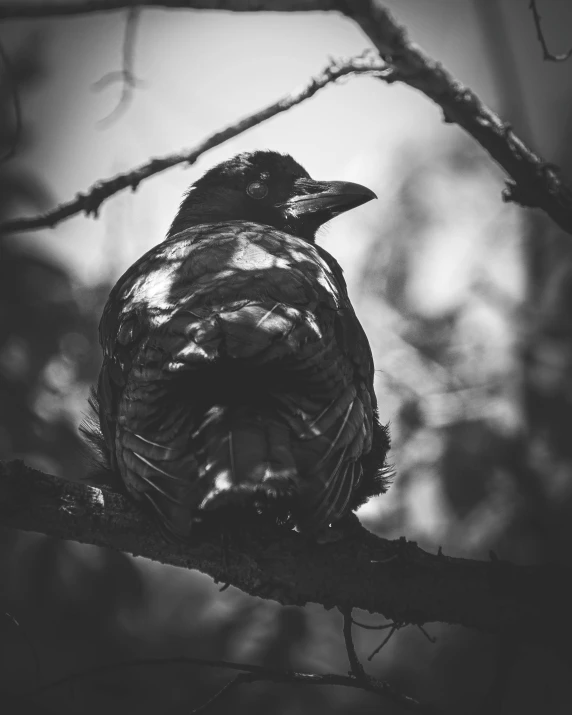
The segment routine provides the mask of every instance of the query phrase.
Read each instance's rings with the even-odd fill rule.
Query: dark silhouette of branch
[[[541,208],[565,231],[572,234],[572,192],[562,179],[558,167],[546,162],[529,148],[514,132],[511,125],[505,122],[482,102],[477,95],[458,81],[439,63],[435,61],[409,40],[406,31],[377,0],[364,0],[347,4],[345,14],[355,20],[369,37],[381,55],[394,70],[391,81],[401,81],[422,92],[441,107],[446,122],[458,124],[476,140],[505,171],[510,178],[503,193],[503,199],[523,206]]]
[[[394,623],[391,628],[388,634],[383,640],[380,645],[376,647],[368,657],[368,661],[371,661],[383,648],[389,641],[397,630],[401,628],[401,624]]]
[[[248,681],[248,674],[240,673],[229,681],[218,691],[205,702],[201,705],[191,711],[190,710],[190,715],[196,715],[205,711],[223,696],[240,684]]]
[[[238,663],[221,660],[215,660],[186,656],[158,659],[151,658],[104,664],[66,675],[60,678],[47,683],[33,691],[36,696],[62,686],[92,677],[110,673],[116,673],[124,669],[147,667],[161,667],[177,665],[187,665],[239,671],[239,675],[234,678],[213,695],[210,699],[194,710],[193,713],[202,712],[222,696],[238,684],[262,681],[295,685],[332,686],[340,686],[363,690],[386,698],[408,710],[412,710],[423,713],[436,713],[436,709],[431,705],[423,703],[396,690],[389,683],[372,678],[361,680],[351,675],[344,675],[332,673],[324,674],[276,670],[257,665]]]
[[[301,606],[313,602],[345,611],[353,607],[384,615],[396,624],[424,624],[436,621],[473,627],[491,633],[514,634],[526,641],[543,645],[572,661],[572,610],[572,572],[557,565],[520,566],[501,561],[478,561],[430,554],[404,538],[392,542],[375,536],[362,527],[356,517],[348,521],[344,538],[334,544],[319,544],[295,532],[286,530],[260,533],[242,528],[233,533],[226,547],[221,543],[220,534],[204,532],[196,543],[172,544],[166,541],[154,524],[123,496],[112,491],[93,488],[84,483],[68,482],[32,469],[20,462],[0,463],[0,519],[5,526],[106,547],[182,567],[197,569],[255,596]]]
[[[353,620],[352,619],[352,623],[360,628],[368,630],[385,630],[394,626],[393,622],[378,625],[366,624]]]
[[[366,673],[357,655],[353,641],[352,634],[352,624],[353,626],[352,611],[351,607],[342,611],[343,619],[343,632],[346,649],[351,669],[349,673],[359,680],[366,681],[370,678]]]
[[[429,634],[422,625],[418,624],[417,627],[418,629],[425,637],[431,644],[435,644],[437,642],[437,638]]]
[[[75,198],[58,206],[44,214],[29,218],[18,218],[0,224],[0,233],[30,230],[47,227],[53,227],[60,222],[82,212],[89,216],[97,216],[102,203],[117,192],[130,187],[134,192],[142,181],[165,170],[182,163],[192,166],[202,154],[268,119],[288,110],[315,95],[319,90],[343,77],[370,74],[377,76],[391,72],[382,61],[367,54],[344,61],[333,61],[318,75],[311,79],[306,86],[242,120],[212,135],[192,149],[154,159],[130,171],[96,183],[85,193],[78,193]]]
[[[395,632],[407,624],[393,622],[377,625],[366,624],[354,620],[351,616],[351,612],[344,613],[344,636],[346,640],[346,647],[351,664],[353,657],[357,659],[351,638],[351,626],[352,624],[366,630],[384,630],[391,629],[390,632],[381,643],[368,657],[368,661],[371,661],[376,654],[382,649],[391,638]],[[421,624],[415,624],[417,629],[421,632],[430,643],[435,644],[437,639],[429,634]],[[363,667],[358,660],[356,668],[363,671]],[[355,669],[352,664],[352,671]]]
[[[527,207],[541,208],[565,231],[572,234],[572,192],[562,179],[558,167],[545,161],[528,147],[516,134],[511,126],[485,105],[476,94],[457,80],[439,63],[427,55],[416,45],[410,41],[404,28],[397,23],[379,0],[233,0],[112,0],[86,0],[82,2],[62,2],[20,3],[0,0],[0,19],[72,15],[115,10],[134,6],[227,10],[236,12],[257,11],[339,11],[359,24],[392,70],[377,74],[379,78],[389,82],[400,81],[422,92],[440,107],[446,122],[458,124],[481,145],[509,176],[502,199]],[[58,207],[48,214],[28,219],[16,219],[0,227],[4,231],[26,230],[54,225],[65,218],[83,211],[94,216],[102,201],[114,193],[129,186],[136,187],[142,179],[184,161],[192,162],[206,150],[303,100],[293,101],[291,97],[286,107],[263,110],[262,117],[255,115],[207,140],[194,152],[157,159],[133,171],[96,184],[87,194],[80,194],[73,200]]]
[[[8,149],[0,159],[0,163],[4,163],[14,156],[19,144],[22,132],[22,114],[17,82],[10,58],[1,42],[0,43],[0,57],[3,67],[7,85],[9,86],[12,97],[12,103],[14,115],[14,128]]]
[[[19,0],[6,0],[0,3],[0,19],[24,19],[74,16],[115,11],[136,6],[143,8],[152,8],[222,10],[242,12],[268,11],[289,12],[318,11],[342,11],[345,3],[339,0],[82,0],[37,0],[23,3]]]
[[[568,60],[572,55],[572,47],[566,52],[559,54],[554,54],[549,51],[545,37],[542,28],[542,20],[537,7],[536,0],[530,0],[529,7],[532,13],[534,23],[538,40],[541,46],[543,54],[544,61],[561,62]]]
[[[91,86],[97,91],[99,91],[119,81],[122,87],[119,101],[109,115],[97,122],[102,127],[107,127],[126,111],[132,100],[134,90],[143,84],[140,80],[136,78],[134,71],[134,58],[136,35],[139,17],[139,7],[132,7],[127,14],[122,50],[122,68],[106,74]]]

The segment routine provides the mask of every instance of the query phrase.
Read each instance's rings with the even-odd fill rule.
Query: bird
[[[103,481],[121,490],[156,518],[166,539],[188,541],[201,523],[237,521],[247,526],[260,518],[323,541],[369,498],[387,491],[390,471],[386,461],[390,443],[388,427],[380,423],[373,383],[374,365],[369,342],[350,301],[341,266],[316,240],[317,229],[334,217],[378,197],[369,188],[351,182],[315,180],[289,155],[267,150],[241,153],[209,169],[186,193],[165,239],[138,259],[117,281],[105,306],[98,331],[104,359],[90,402],[94,415],[81,429],[98,451]]]

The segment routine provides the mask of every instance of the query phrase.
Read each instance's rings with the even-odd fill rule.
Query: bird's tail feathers
[[[88,400],[89,410],[80,424],[79,430],[84,439],[86,461],[88,466],[85,480],[96,486],[109,487],[116,491],[125,492],[121,481],[112,469],[110,452],[101,429],[99,417],[99,403],[96,388],[92,386]]]

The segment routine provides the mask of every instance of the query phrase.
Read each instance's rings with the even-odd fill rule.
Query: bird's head
[[[337,215],[378,197],[370,190],[358,184],[339,181],[317,181],[312,179],[304,168],[290,156],[270,151],[257,151],[250,153],[242,153],[212,168],[195,182],[184,199],[169,232],[169,237],[198,223],[244,220],[268,225],[313,242],[318,228]]]

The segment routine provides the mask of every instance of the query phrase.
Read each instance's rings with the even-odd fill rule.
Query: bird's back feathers
[[[330,254],[305,241],[267,226],[243,221],[230,221],[189,227],[151,250],[124,274],[112,292],[101,321],[100,336],[105,355],[97,389],[98,411],[106,462],[132,496],[151,507],[166,530],[176,537],[187,537],[193,521],[221,509],[243,508],[275,514],[278,521],[291,520],[300,530],[317,531],[338,520],[370,496],[385,491],[385,457],[389,443],[386,429],[379,424],[373,384],[373,363],[369,345],[348,298],[341,270]]]

